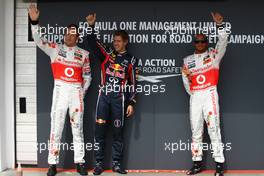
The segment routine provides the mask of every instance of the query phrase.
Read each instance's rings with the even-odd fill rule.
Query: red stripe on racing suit
[[[81,83],[83,82],[82,67],[72,66],[66,65],[59,63],[55,62],[51,64],[53,73],[53,76],[55,80],[61,80],[66,82],[75,83]]]
[[[190,87],[191,91],[196,90],[202,90],[208,88],[208,87],[217,86],[219,78],[219,69],[215,68],[214,68],[205,72],[197,74],[191,76],[191,83]]]

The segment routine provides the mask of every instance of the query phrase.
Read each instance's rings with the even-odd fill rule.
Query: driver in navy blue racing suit
[[[86,17],[89,26],[93,28],[93,33],[87,35],[89,48],[92,54],[101,61],[101,83],[97,102],[96,115],[95,138],[95,143],[99,143],[99,150],[95,151],[95,155],[96,165],[94,171],[94,175],[100,175],[103,171],[104,148],[105,144],[106,124],[110,121],[113,128],[112,160],[112,171],[122,174],[128,173],[121,167],[121,163],[124,145],[123,142],[123,129],[125,120],[125,116],[130,117],[134,112],[134,106],[136,102],[135,98],[136,78],[136,68],[137,62],[136,58],[127,52],[126,47],[128,43],[129,37],[126,31],[121,30],[119,31],[115,31],[113,43],[114,49],[106,47],[98,41],[94,32],[94,27],[96,18],[96,14],[91,14]]]

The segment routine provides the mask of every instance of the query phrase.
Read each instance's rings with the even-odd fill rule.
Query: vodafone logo
[[[74,74],[74,69],[72,68],[66,68],[64,72],[67,77],[72,77]]]
[[[196,79],[197,83],[200,84],[200,85],[205,83],[206,81],[206,77],[203,75],[201,74],[197,76]]]

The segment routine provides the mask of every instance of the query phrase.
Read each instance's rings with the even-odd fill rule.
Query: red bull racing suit
[[[125,111],[128,105],[135,105],[136,101],[135,99],[136,77],[136,69],[137,61],[135,57],[126,52],[122,53],[117,53],[110,48],[106,47],[97,40],[95,34],[89,34],[88,37],[88,43],[89,47],[96,58],[100,59],[101,63],[101,83],[97,102],[96,113],[95,141],[95,142],[99,144],[99,150],[95,151],[95,158],[97,162],[101,162],[104,158],[105,135],[106,131],[106,123],[110,122],[113,129],[112,159],[113,162],[118,162],[122,159],[123,149],[123,131],[125,116]]]

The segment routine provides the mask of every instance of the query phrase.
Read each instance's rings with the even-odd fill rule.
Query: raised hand
[[[88,21],[89,26],[93,26],[95,24],[96,18],[96,13],[92,13],[94,14],[90,14],[86,17],[87,23]]]
[[[216,12],[211,12],[212,17],[214,21],[215,22],[217,22],[215,23],[219,25],[222,24],[223,20],[223,17],[220,13]]]
[[[34,21],[38,21],[40,13],[41,12],[37,9],[36,5],[32,4],[31,4],[28,9],[28,12],[31,20]]]

